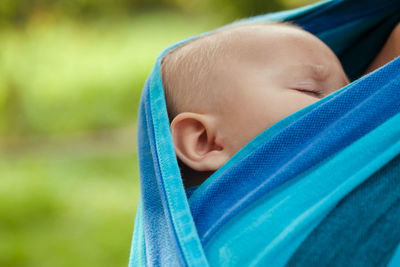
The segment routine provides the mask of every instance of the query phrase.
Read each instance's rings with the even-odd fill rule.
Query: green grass
[[[34,156],[3,158],[0,162],[0,171],[2,178],[0,182],[0,255],[0,266],[123,266],[127,264],[134,219],[139,193],[137,175],[137,157],[134,153],[109,156],[105,155],[96,155],[81,157],[66,157],[62,155],[42,156]]]
[[[127,141],[136,139],[135,133],[112,134],[112,139],[103,133],[122,132],[116,129],[132,128],[135,124],[139,97],[142,86],[158,54],[168,45],[194,34],[210,29],[215,26],[210,18],[199,18],[170,13],[157,12],[113,20],[100,20],[93,22],[76,22],[71,20],[39,19],[33,21],[24,29],[11,28],[0,30],[0,242],[0,266],[28,267],[97,266],[127,266],[139,191],[137,158],[135,143]],[[1,147],[8,147],[8,153],[2,153]]]

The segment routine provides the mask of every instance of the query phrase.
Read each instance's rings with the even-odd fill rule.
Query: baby
[[[174,145],[181,169],[185,187],[199,185],[226,162],[239,150],[260,133],[283,118],[313,103],[348,84],[349,81],[338,59],[331,49],[318,38],[297,26],[285,23],[239,25],[223,29],[186,43],[168,52],[163,59],[161,67],[168,112],[171,123],[170,127]]]

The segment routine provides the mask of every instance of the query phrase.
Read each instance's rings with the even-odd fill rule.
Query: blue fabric
[[[255,202],[224,225],[204,247],[207,258],[217,266],[221,265],[236,266],[259,265],[283,266],[301,243],[314,228],[335,206],[339,201],[388,162],[400,152],[400,113],[335,155],[327,159],[280,187]]]
[[[400,240],[400,227],[398,227],[400,220],[400,156],[397,157],[376,173],[342,200],[336,207],[318,226],[307,238],[296,251],[290,260],[287,266],[387,266],[393,252]]]
[[[142,92],[138,122],[138,148],[140,171],[141,199],[136,218],[129,266],[216,266],[220,265],[239,266],[283,266],[307,237],[340,201],[400,153],[400,93],[400,58],[361,79],[357,79],[382,46],[384,41],[400,16],[400,2],[396,0],[331,0],[298,9],[251,18],[237,23],[249,23],[272,20],[290,20],[315,34],[330,46],[340,58],[347,72],[354,81],[348,86],[280,121],[255,138],[200,186],[186,196],[173,147],[160,72],[160,60],[168,50],[196,36],[167,48],[158,58]],[[397,255],[394,247],[390,255]]]
[[[199,186],[193,186],[189,188],[186,188],[185,192],[186,191],[187,198],[191,198],[190,197],[198,187]]]
[[[130,256],[129,263],[130,266],[146,266],[146,256],[144,242],[144,233],[142,216],[142,206],[140,202],[139,203],[137,209],[137,213],[135,221],[135,228],[134,230]]]
[[[170,266],[178,265],[185,266],[187,262],[195,265],[204,266],[208,264],[201,247],[190,212],[174,152],[170,135],[164,135],[169,132],[169,127],[161,81],[159,74],[152,76],[147,80],[140,104],[138,123],[138,142],[141,188],[141,210],[136,221],[141,221],[142,232],[134,231],[139,235],[143,235],[143,238],[133,238],[134,242],[130,263],[131,267],[145,252],[145,260],[139,260],[149,266],[165,265]],[[168,123],[159,123],[163,121]]]
[[[396,250],[393,254],[391,259],[388,265],[388,267],[395,267],[400,266],[400,242]]]

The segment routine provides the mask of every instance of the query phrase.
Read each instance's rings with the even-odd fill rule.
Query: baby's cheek
[[[313,96],[291,89],[292,90],[286,90],[284,94],[279,98],[279,101],[274,102],[274,109],[271,115],[270,119],[273,124],[298,111],[314,103],[320,99]]]
[[[319,99],[294,90],[271,90],[267,93],[253,94],[249,99],[248,95],[243,97],[231,112],[228,112],[229,107],[225,110],[223,122],[228,122],[226,127],[230,130],[227,133],[231,138],[230,142],[233,148],[232,150],[236,152],[262,132],[281,120],[297,111],[315,102]]]

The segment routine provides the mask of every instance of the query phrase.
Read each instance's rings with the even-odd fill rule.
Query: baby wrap
[[[255,138],[187,197],[182,181],[172,142],[160,71],[160,59],[170,49],[197,36],[193,37],[168,48],[159,56],[142,92],[138,122],[138,143],[141,195],[136,217],[129,266],[370,266],[400,266],[400,57],[364,77],[359,78],[368,65],[382,47],[391,31],[400,18],[400,0],[332,0],[297,9],[253,17],[236,23],[249,23],[278,20],[292,21],[320,38],[336,53],[353,83],[278,122]]]

